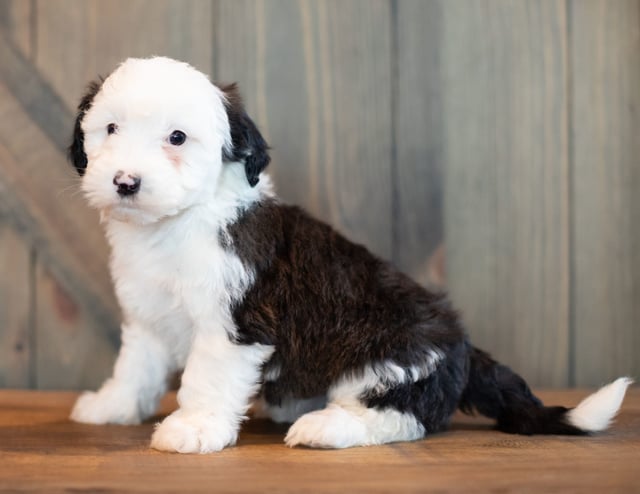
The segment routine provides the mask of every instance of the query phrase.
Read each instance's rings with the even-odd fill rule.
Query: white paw
[[[237,427],[231,427],[223,421],[217,419],[210,414],[200,413],[187,414],[180,409],[166,418],[162,423],[158,424],[151,440],[151,447],[158,450],[183,453],[208,453],[220,451],[227,446],[235,444],[237,437]]]
[[[135,396],[132,396],[113,386],[104,386],[99,392],[86,392],[81,395],[76,402],[73,408],[70,416],[71,420],[82,423],[93,424],[105,424],[110,423],[128,425],[139,424],[141,420]]]
[[[327,408],[306,414],[299,418],[290,428],[285,438],[285,443],[290,447],[301,445],[317,448],[344,448],[369,444],[366,424],[359,420],[357,416],[341,407],[336,405],[329,405]]]

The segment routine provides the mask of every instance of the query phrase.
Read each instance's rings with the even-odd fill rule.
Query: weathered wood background
[[[274,148],[272,172],[281,196],[302,205],[424,282],[446,288],[463,313],[473,339],[539,386],[596,385],[621,374],[640,375],[640,0],[481,1],[417,0],[193,0],[0,0],[0,387],[92,388],[108,375],[118,344],[118,313],[106,267],[108,253],[95,213],[86,208],[65,155],[76,102],[90,78],[110,72],[124,57],[162,54],[186,60],[221,81],[239,81],[250,111]]]

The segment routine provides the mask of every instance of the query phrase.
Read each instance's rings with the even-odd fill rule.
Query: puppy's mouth
[[[135,204],[135,201],[129,200],[121,200],[118,203],[102,208],[101,213],[101,220],[116,220],[116,221],[142,225],[148,224],[156,222],[159,218],[157,215],[147,212]]]
[[[181,211],[177,208],[169,208],[165,203],[161,207],[152,203],[146,204],[137,197],[121,197],[117,200],[101,209],[101,217],[103,220],[110,219],[140,225],[146,225],[158,222],[165,218],[173,216]]]
[[[113,202],[105,208],[111,211],[127,211],[134,212],[139,211],[143,208],[137,195],[133,196],[119,196],[113,200]]]
[[[143,222],[148,224],[151,216],[155,216],[150,213],[138,194],[132,195],[121,195],[119,194],[101,208],[101,217],[130,222],[139,222],[140,218],[145,218]]]
[[[130,198],[120,198],[120,199],[109,205],[103,208],[103,210],[112,215],[113,214],[123,213],[132,214],[139,213],[141,209],[134,199]]]
[[[119,195],[115,202],[114,201],[114,206],[119,207],[125,207],[130,208],[139,207],[138,203],[139,199],[137,195],[123,196]]]
[[[133,213],[141,211],[142,209],[136,202],[135,200],[129,199],[122,199],[107,208],[111,211],[124,211]]]

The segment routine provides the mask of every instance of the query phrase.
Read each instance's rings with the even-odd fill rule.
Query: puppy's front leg
[[[75,403],[70,419],[78,422],[96,424],[114,423],[121,424],[137,424],[154,413],[162,396],[166,393],[168,373],[174,368],[171,357],[164,344],[151,332],[136,324],[122,326],[122,345],[114,367],[113,376],[107,380],[97,392],[84,392]]]
[[[197,333],[194,339],[191,352],[187,361],[178,396],[179,409],[166,418],[156,429],[151,439],[151,447],[160,450],[184,453],[208,453],[221,450],[226,446],[235,444],[241,422],[249,406],[249,400],[258,388],[262,364],[267,360],[273,351],[273,347],[258,344],[250,345],[241,345],[231,342],[225,333]]]

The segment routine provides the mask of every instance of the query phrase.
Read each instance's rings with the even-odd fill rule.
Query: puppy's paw
[[[285,438],[285,443],[290,447],[301,445],[316,448],[345,448],[369,444],[366,425],[355,415],[337,405],[331,405],[324,409],[306,414],[299,418],[290,428]]]
[[[208,414],[200,413],[187,414],[180,409],[166,418],[162,423],[158,424],[151,440],[151,447],[157,450],[184,453],[210,453],[219,451],[227,446],[235,444],[237,437],[237,430],[227,425],[223,422]]]
[[[135,397],[129,395],[117,390],[110,386],[106,386],[97,392],[86,392],[81,395],[76,402],[73,408],[70,416],[71,420],[82,423],[93,424],[105,424],[110,423],[115,424],[130,425],[139,424],[141,420]]]

